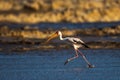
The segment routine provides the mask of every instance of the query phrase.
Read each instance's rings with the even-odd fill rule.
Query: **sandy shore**
[[[48,22],[70,22],[74,23],[83,22],[107,22],[116,21],[120,21],[120,4],[120,0],[1,0],[0,3],[0,21],[8,22],[25,23],[31,23]]]
[[[56,30],[52,29],[53,28],[49,29],[42,30],[37,27],[33,27],[27,26],[15,28],[11,28],[7,26],[1,26],[0,29],[0,37],[6,37],[10,38],[8,37],[15,39],[15,38],[18,39],[28,39],[26,38],[33,39],[47,39],[51,34],[55,33]],[[120,34],[120,27],[119,25],[117,26],[112,27],[98,28],[94,28],[96,27],[92,28],[76,29],[68,29],[64,27],[63,29],[60,29],[64,35],[65,36],[113,36],[117,35],[116,36]]]

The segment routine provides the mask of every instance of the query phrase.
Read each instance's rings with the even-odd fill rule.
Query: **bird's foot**
[[[64,64],[65,65],[70,61],[66,60]]]
[[[89,64],[86,66],[89,68],[94,68],[96,66]]]

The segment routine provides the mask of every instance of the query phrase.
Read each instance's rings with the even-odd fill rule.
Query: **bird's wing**
[[[78,38],[71,37],[67,37],[63,39],[66,41],[72,43],[79,43],[77,42],[81,43],[85,43],[83,41]]]
[[[73,41],[76,43],[84,43],[81,39],[77,38],[73,38]]]
[[[76,40],[75,42],[73,37],[67,37],[64,39],[68,42],[72,43],[76,43]]]
[[[80,38],[71,37],[67,37],[65,38],[64,39],[64,40],[70,43],[75,44],[80,44],[87,48],[91,48],[85,44]]]
[[[76,44],[80,44],[87,48],[91,48],[85,44],[81,39],[77,38],[73,38],[74,43]]]

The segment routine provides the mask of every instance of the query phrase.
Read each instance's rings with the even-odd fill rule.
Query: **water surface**
[[[81,50],[86,56],[89,61],[97,67],[93,68],[89,68],[85,67],[87,66],[81,56],[77,59],[72,61],[66,65],[63,65],[65,60],[73,56],[74,56],[74,52],[71,48],[71,50],[58,50],[40,51],[36,51],[20,52],[6,53],[0,52],[0,80],[120,80],[120,51],[119,49],[109,50],[110,49],[104,50],[105,49],[99,50]]]
[[[11,23],[0,23],[0,26],[8,26],[12,28],[24,27],[25,26],[37,27],[41,29],[48,29],[48,28],[52,29],[50,28],[55,29],[60,29],[65,27],[66,28],[71,29],[86,28],[98,28],[111,27],[120,25],[120,21],[116,21],[118,22],[94,22],[90,23],[92,22],[77,23],[62,22],[58,23],[53,23],[47,22],[32,24],[25,24]]]

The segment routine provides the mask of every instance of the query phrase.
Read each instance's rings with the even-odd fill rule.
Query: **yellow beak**
[[[45,44],[49,43],[48,42],[54,38],[56,38],[58,36],[57,32],[53,34],[45,41]]]

